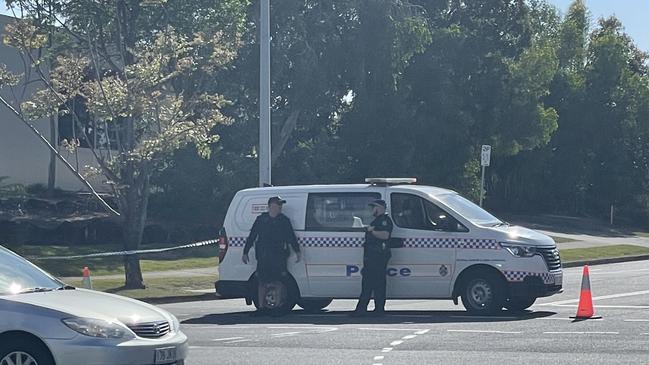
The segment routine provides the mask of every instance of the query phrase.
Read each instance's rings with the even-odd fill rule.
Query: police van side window
[[[468,231],[465,227],[458,222],[454,218],[432,203],[415,195],[400,193],[393,193],[391,196],[391,203],[392,217],[396,225],[401,228],[424,230],[428,230],[458,232],[464,232]]]
[[[373,200],[382,198],[379,193],[311,193],[308,198],[306,216],[306,223],[305,227],[307,231],[362,231],[364,226],[369,225],[374,218],[372,215],[372,211],[368,206]]]

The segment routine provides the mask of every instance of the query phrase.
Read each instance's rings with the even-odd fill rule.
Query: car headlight
[[[178,332],[180,329],[180,323],[176,316],[172,314],[168,314],[168,315],[171,319],[171,331],[174,332]]]
[[[510,252],[513,256],[520,257],[531,257],[537,254],[536,248],[534,247],[518,245],[500,242],[500,246]]]
[[[125,328],[118,324],[99,319],[81,318],[70,318],[61,320],[65,325],[71,329],[83,335],[100,338],[115,339],[123,338],[127,332]]]

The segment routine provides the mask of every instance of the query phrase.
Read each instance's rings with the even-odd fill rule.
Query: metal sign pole
[[[271,119],[270,96],[270,0],[261,0],[260,39],[260,101],[259,99],[260,110],[259,155],[259,186],[264,186],[264,184],[271,184]]]
[[[482,208],[483,204],[485,190],[484,188],[485,176],[485,171],[486,167],[490,165],[490,161],[491,145],[482,145],[481,150],[481,163],[482,169],[480,197],[479,204]]]
[[[484,193],[485,189],[484,191],[485,170],[485,166],[483,164],[482,169],[481,184],[480,199],[479,204],[481,208],[483,205]]]

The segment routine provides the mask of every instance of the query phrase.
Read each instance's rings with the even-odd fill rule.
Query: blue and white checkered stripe
[[[503,271],[504,276],[506,277],[507,281],[512,282],[520,282],[524,281],[525,277],[530,276],[537,276],[541,278],[545,284],[554,284],[554,278],[553,274],[549,273],[539,273],[520,271]]]
[[[470,239],[448,238],[406,238],[404,241],[404,246],[411,248],[447,248],[470,249],[499,249],[500,247],[496,240],[486,239]]]
[[[298,240],[299,244],[306,247],[360,247],[364,241],[364,237],[299,237]]]
[[[241,247],[245,246],[245,244],[247,237],[229,237],[228,239],[228,243],[229,247]]]
[[[447,238],[406,238],[404,241],[404,247],[409,248],[447,248],[470,249],[499,249],[500,247],[496,240],[486,239],[469,239]],[[342,236],[332,237],[312,237],[298,237],[298,243],[305,247],[333,247],[346,248],[361,247],[364,241],[364,237],[346,237]],[[245,245],[246,237],[231,237],[229,240],[229,247],[242,247]]]

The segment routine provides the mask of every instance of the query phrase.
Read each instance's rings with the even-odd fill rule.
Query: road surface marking
[[[403,341],[401,340],[397,340],[392,342],[391,341],[390,346],[397,346],[403,343]]]
[[[418,336],[416,335],[408,335],[406,336],[405,336],[401,339],[403,340],[407,340],[412,339]]]
[[[427,333],[431,330],[429,329],[424,329],[426,330],[421,330],[414,333],[417,335],[422,335]]]
[[[649,319],[626,319],[623,321],[628,322],[649,322]]]
[[[391,351],[394,349],[391,347],[385,347],[387,348],[383,348],[382,351],[384,353],[386,353]]]
[[[311,331],[317,331],[314,333],[321,333],[332,332],[338,330],[338,328],[336,327],[314,326],[269,326],[268,329],[297,329]]]
[[[492,316],[462,315],[458,315],[454,316],[449,316],[452,318],[473,319],[489,319],[493,320],[496,319],[515,320],[524,318],[524,316],[517,317],[513,316]]]
[[[270,336],[277,337],[284,337],[293,336],[301,333],[303,332],[284,332],[286,333],[273,334]]]
[[[375,356],[374,359],[374,361],[379,361],[384,359],[384,356]]]
[[[214,339],[211,341],[227,341],[243,339],[245,337],[229,337],[227,338],[222,338]]]
[[[591,332],[581,331],[583,332],[572,331],[574,332],[542,332],[545,334],[619,334],[619,332],[599,332],[595,331]]]
[[[409,332],[416,331],[422,331],[419,329],[415,329],[417,328],[412,329],[396,328],[358,328],[359,330],[376,331],[405,331]]]
[[[506,334],[519,334],[523,332],[520,332],[501,331],[491,330],[457,330],[449,329],[448,332],[472,333],[487,333]]]
[[[598,305],[595,307],[599,308],[618,309],[649,309],[649,306],[645,306],[623,305]],[[576,308],[578,304],[561,304],[557,305],[552,306],[561,307]]]
[[[242,339],[240,340],[236,340],[232,341],[224,342],[226,344],[230,344],[244,342],[250,342],[251,340],[246,339]]]
[[[593,301],[598,300],[610,299],[626,297],[633,296],[644,295],[649,294],[649,290],[643,290],[645,291],[640,291],[624,293],[602,296],[593,297],[592,299]],[[570,300],[566,300],[547,303],[540,303],[537,305],[549,305],[556,306],[566,304],[574,303],[578,303],[580,299],[572,299]]]

